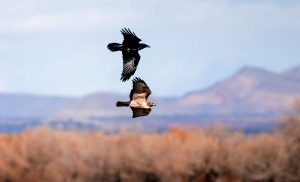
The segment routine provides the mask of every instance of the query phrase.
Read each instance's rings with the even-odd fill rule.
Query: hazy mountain
[[[274,73],[263,69],[252,67],[244,67],[235,74],[227,79],[223,80],[204,90],[195,91],[191,92],[180,98],[167,99],[159,98],[151,98],[158,106],[153,109],[151,116],[183,116],[220,115],[224,116],[239,115],[268,115],[281,114],[291,110],[295,100],[300,93],[300,82],[283,74]],[[131,113],[130,109],[126,108],[116,108],[114,103],[118,100],[127,100],[127,96],[112,94],[97,93],[84,97],[74,104],[61,110],[56,116],[65,118],[86,119],[92,117],[116,117],[123,116],[130,117]]]
[[[119,110],[115,107],[116,100],[127,100],[130,98],[121,95],[109,93],[94,93],[81,98],[74,102],[73,104],[63,108],[58,112],[56,113],[56,117],[58,118],[69,119],[84,119],[94,117],[109,117],[122,115],[126,114],[121,110],[123,109]]]
[[[46,96],[41,96],[26,94],[0,94],[0,118],[20,118],[37,117],[41,117],[50,116],[67,106],[72,104],[76,100],[73,98],[60,97]]]
[[[142,123],[161,128],[172,123],[180,124],[190,122],[205,122],[214,120],[224,121],[229,124],[240,127],[249,128],[250,126],[261,127],[268,126],[272,123],[279,120],[281,116],[289,113],[292,109],[296,99],[300,97],[300,67],[294,68],[282,73],[275,73],[264,69],[252,67],[244,67],[235,74],[226,79],[219,82],[206,89],[194,91],[188,93],[182,97],[170,99],[150,97],[157,105],[152,111],[149,117],[139,118],[133,121],[142,121]],[[115,127],[127,122],[132,123],[130,108],[116,108],[115,104],[117,100],[128,100],[128,96],[111,93],[95,93],[79,98],[69,98],[26,95],[0,94],[0,118],[42,117],[45,122],[72,124],[82,127],[82,123],[91,124],[90,127],[95,127],[91,123],[96,123],[102,127],[110,126]],[[2,120],[2,125],[5,123],[12,124],[9,122]]]
[[[205,105],[211,107],[213,112],[230,113],[255,113],[278,112],[289,110],[293,105],[295,100],[300,94],[300,82],[297,80],[259,68],[247,67],[243,67],[238,73],[227,79],[218,83],[211,87],[205,90],[192,92],[180,99],[180,103],[188,107],[193,106],[201,106]]]
[[[300,81],[300,66],[298,67],[296,67],[288,70],[283,73],[283,75],[289,77],[289,79],[298,79],[296,80]]]

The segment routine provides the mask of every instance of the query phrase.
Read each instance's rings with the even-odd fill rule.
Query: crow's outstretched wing
[[[121,31],[122,34],[124,38],[123,43],[122,43],[124,47],[138,48],[137,47],[139,46],[139,42],[142,40],[136,36],[135,33],[130,31],[131,30],[127,28],[123,28]]]
[[[136,36],[134,32],[127,28],[123,28],[121,31],[122,34],[124,38],[124,40],[122,44],[123,65],[123,70],[121,75],[121,79],[123,82],[127,80],[134,74],[136,70],[140,59],[140,54],[139,56],[138,50],[140,46],[139,42],[142,40]]]
[[[133,116],[133,118],[143,116],[147,116],[151,111],[151,109],[149,108],[135,108],[131,107],[133,114],[132,118]]]
[[[132,100],[134,96],[134,95],[139,94],[145,94],[145,98],[146,100],[151,93],[151,91],[147,84],[146,85],[145,81],[137,77],[135,77],[132,82],[133,82],[133,87],[130,93],[130,99]]]
[[[128,51],[124,50],[126,51],[122,51],[123,55],[123,70],[121,75],[121,79],[123,82],[128,80],[134,74],[136,70],[140,59],[140,55],[139,55],[138,51]]]

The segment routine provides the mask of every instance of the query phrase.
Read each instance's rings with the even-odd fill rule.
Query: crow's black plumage
[[[122,44],[116,43],[111,43],[107,45],[108,49],[114,52],[115,51],[122,51],[123,59],[123,70],[121,75],[121,79],[123,82],[128,80],[135,72],[137,68],[140,58],[138,51],[145,48],[150,46],[146,44],[140,43],[141,39],[136,36],[134,32],[127,28],[125,28],[121,30],[121,32],[124,38]]]

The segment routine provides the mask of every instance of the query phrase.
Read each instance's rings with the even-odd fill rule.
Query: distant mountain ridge
[[[1,94],[0,95],[0,118],[11,118],[34,117],[41,117],[50,116],[54,114],[59,110],[72,104],[77,99],[73,98],[65,97],[50,96],[46,96],[27,94],[11,94],[3,93]]]
[[[278,121],[280,117],[291,112],[296,101],[300,96],[300,67],[296,67],[288,70],[282,73],[276,73],[260,68],[246,66],[242,68],[235,74],[224,80],[218,82],[204,90],[198,90],[190,92],[181,97],[169,99],[151,97],[158,106],[154,107],[150,115],[146,118],[139,118],[138,120],[144,120],[153,122],[179,122],[188,120],[193,121],[203,121],[216,120],[241,124],[249,122],[258,123],[268,123]],[[47,118],[48,121],[73,121],[87,123],[97,121],[122,121],[124,120],[131,121],[131,110],[127,108],[116,108],[114,103],[118,100],[126,100],[129,96],[110,93],[103,93],[99,92],[79,98],[47,97],[45,96],[23,95],[0,94],[0,118],[11,118],[34,117]]]
[[[90,117],[109,116],[118,116],[121,114],[125,115],[125,112],[122,112],[122,110],[118,110],[115,106],[116,101],[119,100],[126,100],[129,98],[122,95],[109,93],[95,93],[83,97],[67,107],[65,107],[60,110],[56,113],[56,117],[58,118],[69,119],[67,118],[76,119],[85,119]]]
[[[300,65],[299,67],[295,67],[284,72],[283,75],[290,78],[296,79],[300,81]]]
[[[296,99],[300,94],[300,83],[298,80],[299,74],[298,69],[292,69],[287,72],[281,73],[275,73],[264,69],[246,66],[242,68],[234,75],[224,80],[219,82],[204,90],[200,90],[191,92],[182,97],[165,100],[161,98],[154,98],[158,106],[152,110],[151,116],[194,115],[220,115],[247,114],[251,115],[260,114],[264,115],[269,114],[279,113],[281,114],[290,111]],[[58,117],[62,116],[75,119],[80,113],[80,118],[99,117],[130,116],[130,110],[116,109],[114,105],[116,100],[127,98],[127,96],[122,96],[110,95],[104,99],[106,100],[101,99],[101,93],[98,93],[98,97],[92,95],[82,98],[77,105],[81,105],[80,110],[78,107],[72,106],[65,108],[57,113]],[[95,104],[91,107],[84,107],[88,102],[90,106],[93,101],[98,103],[98,106]]]
[[[204,91],[195,91],[187,95],[180,100],[181,103],[187,106],[192,105],[207,105],[219,107],[214,109],[218,110],[222,110],[225,112],[245,113],[246,112],[274,112],[290,110],[296,97],[300,96],[300,82],[293,77],[289,77],[284,74],[277,74],[263,69],[250,67],[244,67],[239,72],[227,79],[218,83]]]

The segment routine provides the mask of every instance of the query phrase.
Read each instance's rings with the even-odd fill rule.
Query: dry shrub
[[[231,182],[238,181],[300,181],[300,117],[296,116],[287,119],[282,129],[272,133],[265,133],[253,136],[248,136],[241,132],[234,132],[226,130],[222,125],[218,124],[209,129],[197,128],[182,129],[178,128],[172,128],[168,131],[161,133],[122,133],[109,135],[98,132],[83,133],[77,132],[68,132],[42,128],[17,134],[0,134],[0,181],[6,182],[47,181],[93,182],[103,181],[107,182],[128,181],[132,182],[139,181],[155,182],[162,181],[186,182],[191,181],[208,181]]]
[[[282,181],[293,181],[297,182],[300,181],[300,102],[298,102],[296,106],[296,113],[291,117],[285,118],[283,128],[281,132],[284,137],[285,146],[284,150],[284,159],[280,162],[283,167],[282,172],[281,170],[280,176]]]

